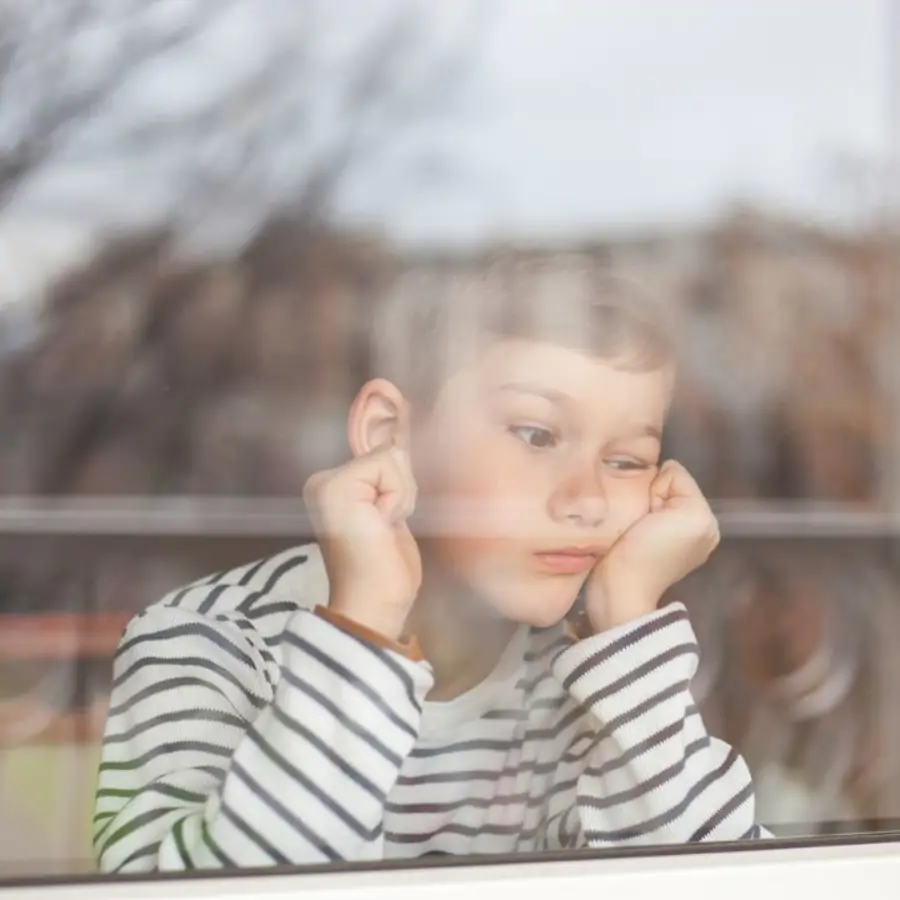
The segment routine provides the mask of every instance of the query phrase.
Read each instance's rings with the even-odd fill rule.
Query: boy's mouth
[[[573,548],[564,548],[556,550],[536,552],[535,555],[542,567],[552,572],[560,574],[577,574],[584,573],[595,567],[600,557],[599,551],[591,549]]]

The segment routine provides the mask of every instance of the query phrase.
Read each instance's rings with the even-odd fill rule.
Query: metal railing
[[[231,567],[310,539],[313,532],[309,518],[300,500],[247,498],[147,497],[89,498],[70,499],[8,498],[0,501],[0,555],[13,560],[24,550],[32,551],[44,545],[52,556],[81,572],[102,563],[112,551],[151,555],[163,559],[177,556],[190,558],[198,575]],[[49,666],[46,677],[24,696],[0,701],[0,744],[60,734],[63,739],[94,740],[102,717],[90,704],[82,710],[54,712],[46,688],[72,687],[84,664],[111,659],[123,629],[134,610],[98,610],[88,589],[80,609],[28,611],[0,614],[0,660],[8,664],[24,663]],[[725,542],[850,541],[855,546],[882,546],[892,553],[900,532],[900,514],[829,504],[766,503],[753,506],[731,503],[715,504]],[[68,722],[64,729],[53,725]]]
[[[7,498],[0,501],[0,539],[21,536],[53,538],[164,539],[178,538],[202,541],[209,539],[302,539],[313,534],[310,519],[301,501],[263,498],[131,497],[104,498],[86,497],[74,499]],[[900,513],[844,504],[801,502],[764,501],[752,504],[727,502],[713,503],[725,538],[813,537],[826,538],[876,538],[900,536]]]

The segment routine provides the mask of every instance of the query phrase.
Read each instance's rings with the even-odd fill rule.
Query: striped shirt
[[[118,647],[95,804],[94,847],[101,870],[122,872],[386,859],[435,853],[460,855],[619,845],[758,838],[749,770],[736,751],[708,734],[688,689],[699,655],[684,606],[675,604],[614,630],[576,642],[560,627],[519,629],[488,679],[447,703],[424,700],[434,682],[430,666],[374,644],[311,612],[328,601],[327,579],[319,550],[313,543],[191,585],[150,606],[129,624]]]

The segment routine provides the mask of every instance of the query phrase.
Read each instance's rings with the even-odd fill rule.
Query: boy
[[[758,837],[749,772],[735,751],[707,735],[689,690],[698,648],[682,605],[658,606],[667,589],[705,561],[719,540],[716,521],[694,480],[677,462],[660,462],[660,440],[673,382],[673,353],[656,313],[632,288],[584,266],[556,272],[550,263],[496,265],[483,277],[407,280],[388,296],[373,328],[375,377],[360,390],[347,417],[351,462],[310,478],[305,491],[318,542],[178,590],[140,615],[128,627],[118,651],[96,802],[94,849],[104,871],[144,871],[499,852]],[[577,630],[566,624],[577,603],[583,608]]]

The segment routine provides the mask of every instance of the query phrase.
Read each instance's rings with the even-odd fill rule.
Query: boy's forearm
[[[416,740],[422,699],[430,683],[423,669],[387,651],[367,643],[313,614],[300,612],[284,636],[282,677],[273,704],[263,711],[233,759],[240,768],[222,790],[222,805],[231,815],[218,821],[212,833],[223,843],[241,840],[239,820],[256,826],[285,859],[272,858],[273,852],[264,849],[265,862],[307,863],[380,857],[384,802]]]
[[[554,663],[554,672],[583,712],[594,718],[598,731],[578,784],[578,809],[583,841],[591,847],[627,843],[658,843],[739,839],[757,836],[754,827],[754,802],[750,774],[742,758],[731,748],[708,735],[690,693],[690,681],[696,668],[697,646],[683,606],[673,605],[644,618],[582,641],[562,653]]]
[[[177,870],[231,865],[246,866],[372,858],[380,854],[384,801],[416,739],[421,700],[431,683],[428,669],[365,642],[311,612],[297,613],[284,635],[282,675],[273,699],[252,715],[252,727],[223,729],[210,724],[210,712],[235,719],[229,702],[209,689],[193,696],[177,733],[117,743],[115,736],[158,714],[137,704],[111,719],[98,800],[101,815],[119,803],[98,827],[97,854],[104,871]],[[172,738],[193,748],[189,758],[178,752],[169,755],[165,765],[129,767],[135,760],[147,758],[147,747],[172,743]],[[101,799],[125,788],[135,794],[128,802]],[[151,668],[143,670],[148,684],[171,675]],[[135,856],[135,851],[156,845],[156,852]],[[181,663],[179,677],[189,670]]]

